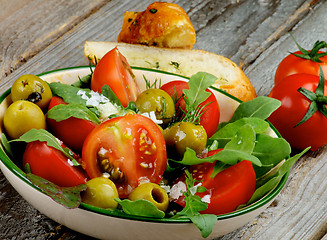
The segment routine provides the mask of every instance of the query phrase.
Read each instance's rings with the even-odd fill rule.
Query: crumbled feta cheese
[[[98,155],[103,156],[105,156],[108,151],[108,150],[102,147],[101,147],[99,151],[98,150]]]
[[[109,102],[109,99],[103,95],[97,92],[91,91],[90,91],[88,95],[85,90],[79,90],[77,93],[77,95],[80,95],[82,99],[86,100],[86,104],[87,106],[91,106],[98,107],[101,103],[105,103]]]
[[[141,115],[142,115],[149,118],[154,122],[157,124],[162,124],[163,122],[164,121],[160,120],[157,119],[154,111],[149,112],[141,113]]]
[[[164,189],[167,193],[168,194],[170,194],[171,190],[171,189],[168,185],[160,184],[159,185],[160,187]]]
[[[57,142],[61,145],[64,143],[60,140],[61,139],[56,138],[55,138]]]
[[[190,188],[189,190],[192,195],[195,195],[196,191],[197,193],[197,188],[203,184],[200,183]]]
[[[187,189],[186,184],[184,182],[180,181],[177,184],[173,185],[171,189],[170,190],[170,198],[173,199],[177,199],[181,196],[184,194],[182,193],[187,191]]]
[[[210,203],[211,195],[206,195],[202,197],[201,200],[203,202],[205,202],[209,204]]]
[[[115,106],[115,105],[110,102],[107,102],[103,104],[99,104],[97,107],[97,108],[101,114],[101,117],[106,118],[104,117],[109,117],[111,115],[120,113],[119,112],[119,108]]]
[[[73,162],[69,159],[67,161],[70,166],[74,166]]]
[[[140,177],[139,179],[139,183],[142,184],[142,183],[146,183],[150,182],[149,178],[145,177]]]
[[[120,110],[117,106],[112,103],[111,103],[109,99],[103,95],[97,92],[91,91],[90,91],[88,95],[85,90],[78,90],[77,95],[81,96],[82,99],[86,100],[86,106],[90,106],[95,107],[97,108],[101,115],[101,118],[106,118],[114,114],[118,114]]]
[[[186,133],[184,131],[178,130],[176,133],[176,137],[178,137],[178,141],[180,141],[187,137]]]

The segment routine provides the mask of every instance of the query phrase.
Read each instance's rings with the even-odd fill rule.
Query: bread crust
[[[105,53],[117,46],[118,50],[124,55],[131,66],[150,68],[157,69],[178,74],[189,77],[196,73],[201,71],[211,73],[217,77],[216,83],[213,86],[221,89],[243,101],[251,100],[257,96],[254,88],[250,81],[244,73],[234,62],[227,58],[220,55],[201,50],[175,49],[152,47],[134,44],[107,42],[86,41],[84,47],[84,54],[91,62],[95,63],[95,59],[100,60]]]
[[[183,9],[176,4],[163,2],[154,2],[148,6],[146,10],[141,12],[125,12],[121,31],[118,36],[117,41],[134,44],[141,44],[151,46],[174,48],[185,48],[192,49],[193,46],[196,40],[196,33],[188,15]]]

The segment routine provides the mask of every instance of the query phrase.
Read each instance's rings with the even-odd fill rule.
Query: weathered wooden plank
[[[46,1],[40,0],[18,1],[20,0],[10,1],[2,0],[0,15],[1,24],[0,25],[0,45],[1,49],[0,58],[0,78],[6,76],[23,64],[26,60],[30,58],[46,47],[72,28],[81,21],[82,21],[108,1],[104,0],[86,1],[72,0],[74,1]]]
[[[200,22],[195,21],[197,28],[197,36],[199,40],[195,45],[195,48],[202,49],[220,54],[230,58],[240,66],[245,68],[261,54],[266,49],[295,25],[303,16],[309,12],[314,2],[310,0],[305,1],[301,0],[285,1],[257,1],[233,1],[239,4],[231,4],[234,2],[229,0],[229,4],[222,5],[220,1],[203,5],[201,11],[196,11],[193,15],[191,12],[191,19],[201,19]]]
[[[12,15],[13,15],[22,8],[34,0],[27,0],[23,1],[19,0],[15,0],[9,1],[5,0],[1,0],[0,3],[1,6],[0,11],[0,22],[2,22],[7,18]]]

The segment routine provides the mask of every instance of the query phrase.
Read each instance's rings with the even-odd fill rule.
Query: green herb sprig
[[[195,194],[190,190],[196,188],[196,192],[203,192],[207,190],[202,186],[196,187],[195,184],[198,181],[194,179],[190,172],[186,170],[185,172],[186,178],[186,183],[187,191],[183,193],[185,197],[185,201],[186,205],[182,211],[176,213],[176,215],[172,218],[185,218],[189,219],[197,226],[201,233],[202,237],[206,238],[212,233],[213,228],[217,221],[217,216],[212,214],[200,214],[200,210],[201,211],[207,210],[208,204],[202,201],[200,197]]]
[[[182,118],[174,121],[180,121],[191,122],[197,124],[199,123],[200,119],[202,113],[201,112],[206,105],[202,106],[201,105],[211,94],[205,90],[214,84],[217,78],[213,75],[208,73],[203,72],[199,72],[190,77],[189,83],[188,81],[189,89],[183,89],[183,97],[185,101],[186,105],[185,111],[180,108],[180,110],[184,113]]]

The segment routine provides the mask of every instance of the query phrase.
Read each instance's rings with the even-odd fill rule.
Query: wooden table
[[[290,32],[304,48],[310,49],[316,40],[327,40],[327,1],[321,0],[227,0],[223,1],[207,0],[180,0],[175,2],[184,8],[191,18],[197,33],[197,41],[194,48],[207,50],[228,57],[241,66],[254,85],[258,95],[268,95],[273,85],[274,73],[279,62],[291,51],[295,51],[296,47],[289,34]],[[0,90],[1,94],[9,87],[18,76],[28,73],[35,74],[54,69],[89,64],[83,53],[83,45],[86,40],[116,41],[122,22],[122,16],[125,11],[143,11],[152,1],[135,0],[131,1],[88,0],[23,0],[0,0]],[[220,239],[327,239],[327,148],[323,147],[316,152],[310,152],[299,160],[292,169],[285,188],[269,208],[246,225]],[[89,239],[88,237],[72,231],[41,214],[30,205],[17,193],[0,173],[0,239]]]

